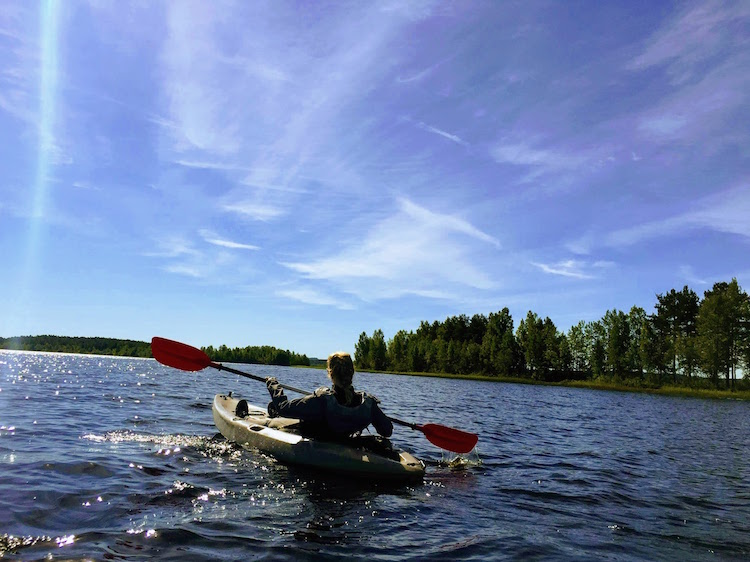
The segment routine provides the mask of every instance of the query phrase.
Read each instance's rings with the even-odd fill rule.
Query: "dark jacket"
[[[347,436],[361,431],[372,424],[380,435],[388,437],[392,434],[393,427],[392,423],[379,407],[377,398],[363,392],[356,392],[357,400],[354,406],[345,406],[340,403],[333,389],[322,387],[316,390],[313,394],[297,399],[288,400],[278,382],[272,378],[266,382],[271,398],[268,408],[269,416],[299,419],[306,423],[308,427],[330,432],[335,436]]]

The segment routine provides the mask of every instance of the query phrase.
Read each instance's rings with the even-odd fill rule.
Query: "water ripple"
[[[352,481],[284,465],[267,456],[229,443],[216,434],[210,410],[213,394],[232,390],[261,405],[267,402],[265,386],[221,373],[179,373],[149,360],[0,352],[0,531],[0,557],[11,559],[190,560],[243,559],[284,560],[355,559],[377,560],[580,560],[749,559],[750,551],[750,457],[744,436],[750,434],[750,408],[748,403],[692,400],[569,389],[408,377],[394,378],[374,373],[361,376],[363,387],[379,396],[386,412],[404,419],[445,424],[480,434],[478,453],[459,457],[442,452],[416,432],[397,428],[393,442],[427,461],[427,475],[422,483],[402,486]],[[325,385],[324,371],[247,365],[246,370],[303,388]]]

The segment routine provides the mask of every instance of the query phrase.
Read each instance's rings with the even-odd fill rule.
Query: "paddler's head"
[[[327,372],[334,385],[342,388],[346,388],[352,385],[354,370],[353,362],[350,355],[344,352],[337,352],[330,355],[327,362]]]

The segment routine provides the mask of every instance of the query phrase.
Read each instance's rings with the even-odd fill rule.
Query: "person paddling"
[[[343,437],[358,433],[372,424],[381,436],[390,437],[393,430],[393,422],[380,410],[378,398],[363,392],[355,391],[353,385],[354,367],[350,354],[342,352],[335,352],[328,357],[327,366],[328,375],[332,382],[332,388],[321,387],[312,394],[298,399],[288,400],[276,378],[272,377],[265,379],[272,400],[268,406],[269,417],[282,417],[300,419],[307,428],[320,432],[328,433],[333,437]]]

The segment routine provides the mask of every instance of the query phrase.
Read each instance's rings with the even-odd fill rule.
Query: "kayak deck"
[[[247,404],[247,414],[241,417],[237,416],[237,406],[240,400],[226,395],[215,395],[212,410],[216,426],[226,439],[258,449],[285,463],[304,466],[352,476],[390,480],[419,480],[424,476],[425,468],[424,463],[409,453],[392,449],[388,440],[372,436],[348,439],[344,441],[327,441],[304,436],[297,432],[299,420],[286,418],[270,418],[266,409]]]

